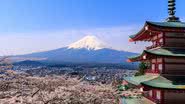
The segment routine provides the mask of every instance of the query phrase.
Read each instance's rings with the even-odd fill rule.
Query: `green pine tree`
[[[144,75],[145,72],[147,68],[147,63],[141,62],[139,65],[139,70],[135,75],[135,76],[139,76]]]

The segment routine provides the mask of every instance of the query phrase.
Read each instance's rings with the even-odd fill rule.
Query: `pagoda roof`
[[[132,84],[137,86],[142,85],[151,87],[155,88],[170,89],[181,89],[185,90],[185,76],[179,76],[167,75],[151,74],[144,74],[146,75],[139,76],[129,77],[125,78],[126,81]]]
[[[148,81],[157,77],[159,76],[156,74],[144,74],[146,75],[132,77],[127,77],[123,79],[130,83],[137,86],[141,84],[141,82]]]
[[[159,26],[157,27],[171,28],[181,28],[185,29],[185,22],[152,22],[148,21],[146,22],[148,25]]]
[[[140,83],[143,85],[145,85],[151,87],[157,88],[170,89],[183,89],[184,91],[185,87],[185,76],[174,76],[170,75],[172,76],[160,76],[151,80],[145,81]]]
[[[130,41],[132,42],[133,41],[149,41],[149,37],[152,37],[150,36],[158,34],[164,31],[169,32],[184,32],[185,34],[185,22],[156,22],[146,21],[146,22],[143,28],[137,33],[133,35],[128,36],[130,37]]]
[[[133,62],[131,61],[138,61],[143,58],[141,57],[146,54],[159,56],[163,56],[176,57],[185,57],[185,49],[173,48],[154,48],[156,49],[145,50],[142,52],[143,53],[137,56],[131,57],[130,56],[129,61]]]

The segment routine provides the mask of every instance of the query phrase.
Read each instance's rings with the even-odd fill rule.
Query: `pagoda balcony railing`
[[[155,73],[156,74],[160,73],[160,71],[156,69],[155,70],[149,69],[148,69],[144,72],[147,73]]]
[[[146,98],[153,102],[157,104],[161,104],[162,103],[160,99],[155,99],[149,96],[145,96],[145,98]]]
[[[159,43],[155,45],[153,45],[146,47],[147,50],[158,47],[162,47],[163,45],[163,43]]]
[[[156,103],[157,104],[161,104],[161,100],[160,99],[156,99],[150,96],[148,91],[145,91],[143,94],[145,98],[149,99],[151,101]]]
[[[154,45],[146,47],[147,50],[157,47],[156,45]]]

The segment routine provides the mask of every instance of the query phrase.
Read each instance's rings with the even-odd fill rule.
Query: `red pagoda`
[[[140,61],[146,63],[147,63],[148,67],[144,75],[127,78],[125,78],[126,81],[134,85],[139,86],[143,89],[143,93],[144,97],[148,99],[157,104],[185,104],[185,23],[180,21],[178,17],[175,16],[175,0],[168,0],[168,10],[169,16],[166,20],[165,22],[153,22],[147,21],[144,26],[137,34],[130,36],[130,40],[131,42],[142,41],[152,42],[152,45],[148,47],[143,51],[141,55],[134,57],[129,58],[130,63],[131,62]]]

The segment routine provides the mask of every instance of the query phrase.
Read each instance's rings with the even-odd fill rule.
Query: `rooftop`
[[[145,74],[145,75],[133,77],[125,78],[126,81],[132,84],[137,86],[140,85],[144,85],[156,88],[171,89],[183,89],[184,91],[185,87],[185,76],[176,76],[170,75],[172,76],[166,75],[150,74]]]
[[[156,48],[154,49],[148,50],[144,50],[141,55],[136,56],[132,57],[129,58],[130,61],[133,61],[131,60],[135,61],[136,59],[136,61],[141,58],[142,58],[143,55],[147,54],[160,56],[164,56],[177,57],[185,57],[185,49],[173,48]]]
[[[171,89],[183,89],[184,91],[185,87],[185,76],[160,76],[156,78],[154,78],[154,79],[142,82],[143,85],[146,85],[152,87],[158,88]]]
[[[146,75],[132,77],[127,77],[123,79],[130,83],[134,85],[136,85],[136,86],[141,84],[141,82],[147,81],[155,78],[159,76],[155,74],[144,74]]]
[[[181,28],[185,29],[185,22],[155,22],[147,21],[146,24],[160,27],[169,28]]]
[[[185,33],[185,22],[156,22],[146,21],[146,22],[143,28],[137,33],[133,35],[130,35],[130,41],[138,41],[142,40],[143,42],[143,40],[147,41],[151,36],[152,35],[158,34],[163,31],[170,32],[181,32]]]

